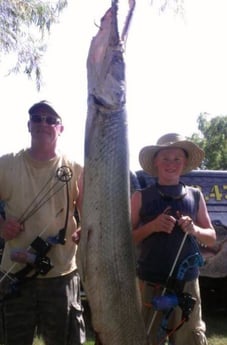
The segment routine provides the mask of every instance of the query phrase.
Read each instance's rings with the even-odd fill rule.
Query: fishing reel
[[[56,175],[57,179],[61,181],[61,182],[65,182],[66,183],[70,181],[72,177],[73,173],[71,169],[67,166],[63,166],[59,168],[58,168],[56,172]]]
[[[48,237],[45,241],[39,236],[33,240],[28,249],[15,249],[10,253],[11,259],[14,263],[24,264],[24,267],[15,273],[10,273],[11,269],[7,272],[0,274],[0,301],[6,298],[12,297],[20,293],[20,286],[28,279],[32,279],[39,275],[45,275],[54,267],[50,259],[47,255],[53,245],[60,244],[65,244],[66,241],[65,236],[67,226],[69,210],[69,192],[68,183],[71,179],[73,175],[72,170],[66,166],[62,166],[56,170],[55,177],[57,180],[53,187],[52,187],[47,191],[43,188],[34,199],[18,221],[22,224],[38,211],[48,200],[60,190],[57,185],[59,181],[64,183],[66,185],[67,199],[67,208],[64,227],[58,231],[57,235]],[[50,179],[48,182],[52,179],[52,175]],[[46,195],[48,197],[45,201]],[[48,196],[49,192],[51,196]],[[12,269],[14,267],[13,263]]]
[[[32,243],[31,245],[32,251],[21,249],[16,249],[11,252],[11,260],[18,263],[27,264],[30,268],[34,268],[36,273],[34,274],[37,274],[46,275],[50,270],[53,266],[51,263],[50,259],[46,254],[48,253],[52,246],[49,242],[45,241],[41,238],[38,236]]]
[[[177,294],[171,293],[173,294],[169,294],[161,296],[157,296],[153,298],[152,303],[153,306],[155,310],[160,311],[164,311],[172,309],[176,307],[177,306],[179,306],[182,310],[183,317],[187,320],[193,309],[196,302],[196,299],[193,297],[188,293],[181,293]]]

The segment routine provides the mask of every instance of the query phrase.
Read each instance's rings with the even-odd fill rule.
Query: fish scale
[[[91,311],[92,325],[101,345],[143,345],[147,344],[145,328],[141,313],[141,309],[136,279],[135,258],[130,221],[130,206],[128,152],[127,127],[127,119],[125,107],[125,68],[122,43],[119,38],[117,26],[117,1],[112,1],[112,7],[106,13],[102,19],[100,28],[96,36],[92,40],[87,60],[88,82],[88,109],[85,134],[85,151],[82,214],[81,223],[82,229],[78,252],[78,266],[84,289],[86,293]]]

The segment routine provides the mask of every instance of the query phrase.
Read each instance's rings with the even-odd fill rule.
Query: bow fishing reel
[[[60,180],[58,181],[65,182],[69,182],[71,179],[73,174],[71,169],[67,166],[60,166],[62,167],[58,168],[56,172],[56,177]]]
[[[46,255],[49,251],[50,250],[52,245],[38,236],[32,243],[31,246],[32,251],[21,249],[16,249],[11,252],[11,260],[18,263],[27,264],[35,269],[36,274],[46,275],[53,267],[51,263],[50,258]]]
[[[184,318],[188,319],[188,318],[192,311],[197,300],[188,293],[182,293],[176,294],[172,293],[167,295],[153,297],[152,304],[155,310],[160,311],[164,311],[172,309],[178,306],[182,309],[182,311]]]

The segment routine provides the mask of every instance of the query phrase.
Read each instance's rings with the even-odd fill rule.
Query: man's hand
[[[2,219],[1,218],[0,225],[0,233],[2,238],[6,241],[11,240],[17,237],[24,229],[22,224],[21,224],[16,220],[12,218],[4,220]]]
[[[80,227],[76,229],[76,230],[72,235],[72,241],[77,244],[79,243],[80,238],[81,228]]]

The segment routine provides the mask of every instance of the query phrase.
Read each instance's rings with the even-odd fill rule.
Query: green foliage
[[[227,170],[227,116],[218,116],[214,117],[209,120],[209,114],[201,113],[198,117],[198,128],[202,134],[202,137],[194,133],[190,139],[194,142],[198,144],[205,152],[205,159],[202,167],[203,169],[220,170]]]
[[[57,22],[60,12],[64,9],[67,4],[67,0],[44,1],[36,0],[0,0],[0,63],[6,55],[14,53],[14,61],[12,62],[13,66],[9,72],[19,73],[24,72],[30,77],[34,75],[37,83],[37,87],[39,90],[41,80],[40,61],[46,49],[45,39],[47,34],[49,34],[52,24]]]

